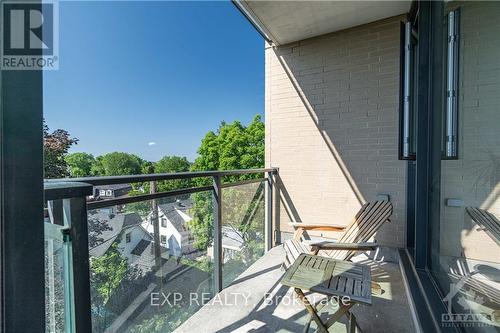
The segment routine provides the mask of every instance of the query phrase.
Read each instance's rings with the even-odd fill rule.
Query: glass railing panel
[[[223,287],[228,286],[242,273],[259,258],[264,254],[264,223],[265,217],[264,182],[253,183],[222,188],[222,232]]]
[[[213,296],[214,272],[210,249],[213,238],[212,228],[211,191],[113,206],[88,211],[92,320],[93,332],[172,332]]]
[[[71,252],[70,241],[65,235],[66,227],[59,225],[50,222],[51,218],[47,217],[44,223],[45,235],[44,239],[45,247],[45,302],[46,324],[45,332],[51,333],[66,332],[71,332],[73,327],[73,313],[72,309],[73,305],[71,275]]]

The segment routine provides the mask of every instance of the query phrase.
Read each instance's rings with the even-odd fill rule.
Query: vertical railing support
[[[265,251],[268,252],[273,246],[273,187],[274,181],[273,176],[273,172],[268,172],[266,177],[265,200],[265,226],[264,224],[265,230]]]
[[[214,241],[213,245],[214,265],[214,291],[219,293],[222,289],[222,244],[222,185],[220,176],[213,176],[213,219]]]
[[[91,311],[90,279],[89,242],[86,197],[92,194],[92,186],[86,183],[72,182],[61,183],[57,182],[46,182],[44,185],[49,217],[49,221],[44,222],[44,237],[49,243],[55,239],[62,243],[66,253],[63,254],[64,291],[65,319],[65,331],[73,333],[92,332]],[[49,258],[55,254],[50,250],[47,254]],[[59,263],[52,262],[51,267]],[[55,281],[55,276],[48,280]],[[52,295],[51,301],[57,296]]]
[[[63,200],[63,206],[65,223],[69,228],[69,236],[71,245],[72,277],[73,282],[72,291],[74,302],[74,317],[75,319],[74,326],[76,333],[85,332],[92,332],[91,317],[90,282],[89,277],[90,272],[88,240],[88,231],[86,197],[82,196]]]
[[[160,232],[158,208],[158,204],[156,199],[152,199],[152,212],[151,217],[153,225],[154,251],[156,269],[160,269],[161,265],[161,251],[160,236]],[[157,181],[150,181],[150,194],[157,193]]]

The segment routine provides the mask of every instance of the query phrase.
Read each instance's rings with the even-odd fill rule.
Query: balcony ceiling
[[[285,44],[367,23],[408,12],[412,1],[261,1],[255,0],[253,1],[238,1],[237,3],[263,32],[277,45]]]

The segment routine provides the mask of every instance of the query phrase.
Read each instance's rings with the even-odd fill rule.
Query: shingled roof
[[[101,241],[95,246],[89,250],[91,256],[101,256],[106,252],[123,230],[135,226],[140,225],[142,221],[138,213],[124,213],[112,214],[102,211],[100,212],[89,216],[90,219],[94,219],[99,223],[106,224],[109,228],[102,231],[98,234],[93,234],[91,229],[89,230],[89,234],[98,238]]]

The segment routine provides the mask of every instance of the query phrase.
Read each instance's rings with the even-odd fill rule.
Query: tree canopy
[[[154,173],[167,173],[186,172],[190,170],[191,163],[188,161],[186,157],[174,156],[165,156],[154,164]],[[174,180],[162,181],[158,182],[158,191],[169,191],[171,190],[189,187],[191,186],[191,179],[182,179],[180,180]]]
[[[142,159],[137,156],[136,155],[122,152],[113,152],[97,157],[91,171],[95,175],[106,176],[129,175],[142,174]]]
[[[222,122],[217,132],[209,131],[202,141],[198,151],[199,155],[192,166],[192,171],[247,169],[260,168],[264,167],[265,137],[264,124],[258,114],[248,126],[244,126],[238,120],[230,124]],[[213,239],[213,210],[211,193],[201,192],[193,194],[194,206],[192,213],[193,217],[189,225],[195,239],[195,247],[204,251],[211,243]],[[232,191],[225,191],[225,201],[237,203],[239,194]],[[231,181],[259,177],[259,175],[242,175],[227,177]],[[200,186],[210,180],[201,178],[194,181]]]
[[[197,152],[199,155],[193,164],[192,169],[196,171],[209,170],[222,170],[241,169],[262,168],[264,165],[264,138],[265,136],[264,125],[259,114],[258,114],[248,126],[244,126],[238,120],[230,124],[222,122],[217,132],[210,131],[205,135]]]
[[[95,163],[95,159],[93,155],[88,153],[80,152],[69,154],[64,158],[67,164],[69,171],[69,175],[72,177],[84,177],[92,175],[91,170],[92,172],[92,167]]]
[[[65,156],[72,145],[77,144],[79,140],[70,136],[69,132],[65,130],[59,129],[50,132],[49,128],[44,121],[43,128],[43,134],[44,138],[43,142],[44,158],[44,178],[62,178],[68,176],[68,168]]]

